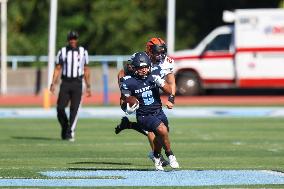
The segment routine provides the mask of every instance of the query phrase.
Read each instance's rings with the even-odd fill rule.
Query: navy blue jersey
[[[134,77],[130,76],[126,76],[122,78],[121,77],[120,87],[122,95],[126,96],[126,97],[130,96],[134,96],[138,99],[139,103],[139,108],[136,112],[137,115],[147,115],[152,114],[156,112],[163,107],[160,98],[159,87],[155,84],[154,79],[152,74],[151,74],[145,79],[141,79]]]
[[[161,67],[158,65],[156,65],[151,68],[151,73],[154,75],[158,75],[162,78],[163,78],[164,80],[165,76],[162,71]]]

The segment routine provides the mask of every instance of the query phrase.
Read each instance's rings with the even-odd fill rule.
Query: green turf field
[[[60,130],[56,119],[0,119],[0,177],[5,178],[46,178],[37,173],[41,171],[60,170],[125,169],[153,169],[153,163],[146,158],[149,151],[149,146],[145,137],[131,130],[127,130],[118,135],[114,135],[114,128],[119,119],[83,119],[79,120],[76,139],[75,143],[59,140],[59,134]],[[284,118],[221,118],[203,119],[170,119],[172,148],[179,162],[182,169],[200,170],[223,169],[244,169],[273,170],[284,171]],[[263,186],[244,186],[247,188],[284,188],[284,185],[265,185]]]

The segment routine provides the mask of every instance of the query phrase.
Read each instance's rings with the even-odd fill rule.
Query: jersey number
[[[150,104],[154,103],[154,99],[153,96],[152,91],[146,91],[142,93],[142,97],[145,105],[152,105]]]

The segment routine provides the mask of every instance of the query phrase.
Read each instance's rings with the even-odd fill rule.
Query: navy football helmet
[[[144,52],[137,52],[133,54],[130,59],[131,65],[134,72],[133,71],[134,76],[144,79],[145,78],[150,74],[151,70],[151,61],[148,55]]]

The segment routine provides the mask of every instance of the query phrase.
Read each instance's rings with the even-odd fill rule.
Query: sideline
[[[173,110],[163,109],[168,117],[177,118],[209,118],[214,117],[218,118],[225,117],[284,117],[284,108],[280,107],[175,107]],[[30,118],[34,119],[39,118],[56,118],[56,111],[54,107],[48,110],[41,108],[0,108],[0,118]],[[92,108],[88,107],[84,107],[80,110],[79,115],[80,119],[83,118],[118,118],[126,115],[124,113],[119,107],[96,107]],[[68,113],[68,108],[66,110]]]
[[[276,184],[284,184],[284,174],[274,174],[279,172],[272,171],[252,170],[206,170],[202,171],[192,170],[168,171],[169,172],[153,171],[145,171],[113,170],[98,170],[96,171],[57,171],[41,172],[42,175],[51,177],[47,179],[0,179],[0,186],[47,186],[68,187],[75,186],[80,187],[87,186],[91,187],[98,186],[200,186],[233,185],[253,185]],[[98,179],[94,179],[90,177],[107,177],[109,178]],[[116,177],[123,177],[122,179],[114,178]]]

